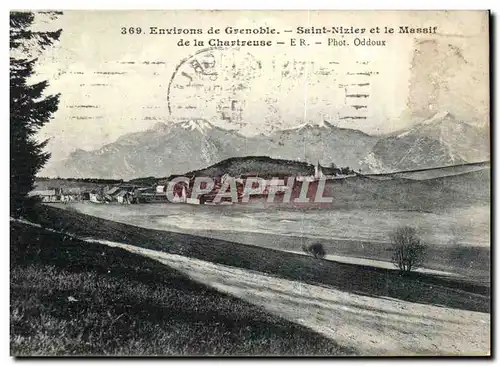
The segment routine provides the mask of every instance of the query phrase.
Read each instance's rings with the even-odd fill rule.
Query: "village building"
[[[41,198],[42,202],[55,202],[59,201],[60,197],[59,193],[57,189],[47,189],[45,190],[34,190],[30,192],[29,192],[28,196],[32,197],[36,197],[36,196]]]
[[[89,192],[89,201],[93,203],[103,203],[104,201],[104,199],[102,195],[99,191],[99,190],[94,189]]]
[[[64,202],[71,202],[78,201],[82,199],[82,193],[80,188],[78,187],[70,187],[72,188],[67,188],[61,189],[61,201]]]
[[[132,201],[133,195],[132,193],[127,191],[128,190],[120,190],[118,194],[116,194],[116,199],[118,203],[123,204],[130,204]]]
[[[156,190],[152,187],[142,187],[134,190],[134,198],[135,198],[134,202],[137,203],[150,203],[155,201],[156,194]]]
[[[172,202],[175,203],[186,203],[187,199],[187,192],[186,187],[187,186],[183,185],[182,186],[179,193],[178,190],[174,189],[173,193],[173,197]]]
[[[104,199],[109,202],[116,201],[116,197],[120,192],[120,187],[116,187],[116,186],[105,190],[104,193]]]

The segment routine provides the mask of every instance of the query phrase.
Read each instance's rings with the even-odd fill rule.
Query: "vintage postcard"
[[[10,348],[12,356],[485,356],[491,355],[490,224],[490,15],[488,11],[115,11],[17,11],[10,12]]]

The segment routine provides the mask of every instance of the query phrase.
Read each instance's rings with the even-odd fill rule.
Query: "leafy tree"
[[[59,39],[62,30],[52,31],[38,31],[32,30],[35,20],[35,14],[31,12],[23,12],[18,11],[10,13],[10,212],[15,218],[23,215],[29,207],[28,193],[32,190],[36,174],[49,159],[50,153],[43,151],[48,141],[37,141],[36,134],[40,128],[47,123],[58,109],[59,95],[44,96],[43,92],[49,86],[47,81],[32,83],[30,78],[35,74],[35,68],[37,61],[37,55],[44,51]],[[61,12],[38,12],[52,19],[58,16]]]
[[[404,226],[396,229],[390,236],[393,247],[393,255],[392,260],[396,267],[404,274],[408,273],[416,269],[422,265],[426,257],[427,246],[422,243],[416,232],[415,228],[408,226]]]

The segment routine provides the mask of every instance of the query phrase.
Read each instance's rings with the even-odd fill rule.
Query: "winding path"
[[[362,296],[333,289],[274,277],[252,271],[213,263],[191,258],[109,241],[82,238],[87,241],[124,249],[156,260],[185,274],[194,280],[262,307],[270,312],[314,330],[334,340],[342,345],[353,347],[362,355],[485,355],[490,354],[490,314],[408,302],[387,298]]]

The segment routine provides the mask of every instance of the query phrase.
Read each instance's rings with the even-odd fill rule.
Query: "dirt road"
[[[195,280],[264,308],[268,311],[310,328],[336,341],[342,345],[354,347],[363,355],[485,355],[490,353],[490,315],[482,313],[408,302],[386,298],[362,296],[329,288],[274,277],[248,270],[217,264],[200,260],[103,240],[83,239],[89,241],[122,248],[135,253],[149,257],[178,270]]]

